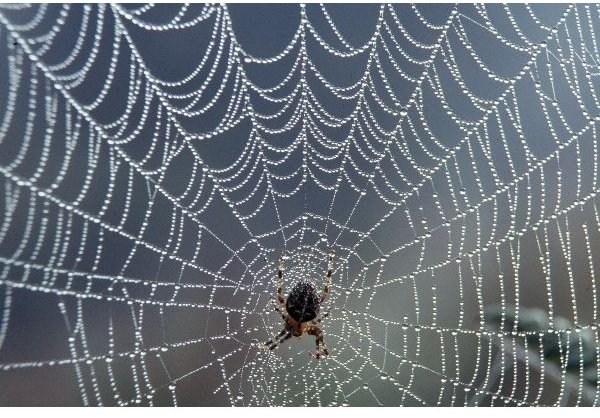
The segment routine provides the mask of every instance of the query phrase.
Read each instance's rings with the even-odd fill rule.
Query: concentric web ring
[[[600,222],[598,211],[599,47],[600,8],[596,5],[161,5],[2,5],[0,13],[0,373],[0,405],[22,405],[594,405],[598,405],[598,285]],[[281,320],[266,303],[274,292],[278,256],[289,250],[284,292],[302,278],[322,286],[329,246],[335,250],[335,272],[323,330],[331,355],[320,362],[309,357],[315,338],[292,339],[273,352],[259,350],[254,342],[265,341],[281,330]]]

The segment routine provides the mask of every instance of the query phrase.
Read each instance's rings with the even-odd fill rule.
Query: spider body
[[[314,320],[317,316],[320,310],[320,301],[315,288],[313,284],[309,282],[301,281],[294,285],[286,301],[286,310],[290,317],[300,323]]]
[[[279,261],[278,278],[276,294],[277,300],[271,297],[270,301],[274,307],[284,321],[284,328],[277,336],[264,343],[265,347],[271,350],[277,348],[280,344],[293,336],[300,337],[305,334],[315,335],[316,343],[316,350],[310,354],[317,359],[328,356],[329,353],[323,341],[323,333],[319,325],[324,318],[328,316],[328,312],[319,317],[321,304],[328,298],[331,281],[331,277],[333,270],[333,253],[331,248],[328,253],[327,270],[323,292],[320,296],[312,283],[304,281],[296,282],[286,300],[283,295],[283,289],[284,255],[281,256]]]

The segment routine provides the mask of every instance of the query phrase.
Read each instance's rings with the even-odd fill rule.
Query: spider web
[[[598,349],[586,352],[585,340],[599,347],[597,278],[600,234],[596,194],[598,189],[599,43],[600,8],[596,5],[252,5],[42,5],[2,5],[0,16],[0,188],[0,404],[48,405],[598,405],[600,394],[588,375],[597,376]],[[267,303],[275,288],[277,260],[284,248],[290,252],[284,292],[302,278],[322,286],[328,246],[336,252],[332,291],[322,329],[331,357],[317,362],[308,357],[315,338],[291,339],[274,352],[259,350],[253,342],[265,341],[281,330],[282,321]],[[523,326],[534,307],[548,319],[540,330]],[[490,323],[487,312],[498,305],[500,325]],[[552,344],[558,344],[557,359],[545,355]]]

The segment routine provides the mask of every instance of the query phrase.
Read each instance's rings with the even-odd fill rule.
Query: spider
[[[316,350],[311,352],[311,356],[316,359],[328,356],[329,352],[323,341],[323,333],[319,325],[323,319],[327,317],[329,312],[319,317],[320,306],[328,297],[331,284],[331,277],[333,270],[333,251],[329,248],[328,255],[328,261],[323,292],[319,297],[315,288],[312,283],[304,281],[296,282],[286,300],[283,295],[283,278],[285,253],[279,258],[278,277],[276,293],[277,300],[270,296],[270,302],[285,322],[283,330],[275,337],[264,343],[264,347],[272,350],[276,348],[282,343],[293,336],[300,337],[306,333],[316,337]]]

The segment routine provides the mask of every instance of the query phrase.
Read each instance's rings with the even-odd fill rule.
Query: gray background
[[[113,6],[71,5],[44,54],[38,48],[61,16],[61,5],[3,8],[0,29],[0,91],[18,85],[13,112],[9,93],[0,94],[0,115],[11,115],[0,143],[1,187],[0,310],[6,329],[0,336],[0,405],[173,405],[176,398],[178,405],[425,405],[576,403],[578,392],[559,396],[561,378],[577,387],[578,372],[564,373],[547,361],[543,393],[535,365],[531,366],[527,393],[524,366],[513,368],[510,344],[524,344],[510,326],[484,334],[483,310],[498,304],[550,311],[538,249],[533,224],[583,198],[584,204],[547,223],[553,313],[587,329],[595,324],[593,287],[582,228],[588,224],[595,271],[599,235],[591,193],[596,190],[594,131],[588,115],[596,115],[597,7],[578,5],[560,22],[567,5],[533,5],[538,22],[533,21],[522,4],[507,6],[519,26],[519,35],[501,4],[484,6],[495,37],[474,5],[418,5],[421,15],[441,30],[425,27],[409,4],[392,6],[405,31],[420,43],[437,45],[433,50],[418,48],[403,35],[387,6],[381,13],[410,59],[434,61],[418,65],[396,52],[391,63],[383,46],[394,46],[388,35],[381,35],[376,47],[354,57],[338,58],[328,53],[305,27],[307,56],[322,77],[339,87],[348,86],[370,73],[379,98],[397,113],[391,116],[368,94],[355,119],[366,132],[372,116],[394,139],[379,162],[367,161],[368,143],[381,153],[385,145],[355,128],[356,143],[334,158],[350,132],[350,122],[334,128],[324,125],[314,105],[292,126],[276,134],[265,131],[286,126],[300,106],[301,90],[290,98],[290,110],[259,126],[250,115],[272,115],[282,108],[241,87],[235,76],[267,89],[285,78],[302,48],[297,41],[287,56],[270,64],[251,59],[274,57],[288,45],[301,22],[299,5],[237,5],[210,10],[194,4],[180,22],[210,12],[205,20],[188,28],[155,31],[134,23]],[[284,248],[291,252],[286,279],[287,290],[302,277],[321,284],[329,244],[337,255],[330,317],[322,325],[332,358],[316,363],[306,354],[314,345],[313,337],[295,338],[270,355],[253,347],[250,342],[266,340],[281,329],[281,320],[266,304],[273,291],[277,259]],[[325,7],[349,44],[358,48],[373,35],[381,6],[336,4]],[[342,100],[331,95],[309,67],[304,81],[320,105],[336,117],[347,117],[357,106],[356,100]],[[342,50],[318,5],[306,5],[306,18],[325,41]],[[445,113],[428,79],[435,69],[450,109],[458,118],[478,124],[469,136]],[[310,173],[292,197],[282,197],[299,185],[300,176],[277,180],[302,168],[303,145],[279,154],[271,147],[286,148],[304,133]],[[169,23],[182,6],[162,5],[141,14],[140,19],[152,26]],[[451,49],[467,87],[483,100],[487,115],[473,106],[447,65]],[[208,54],[209,66],[181,85],[167,85],[185,79],[204,60],[214,27],[216,39],[223,39],[223,55]],[[498,83],[481,70],[457,34],[461,22],[474,52],[493,74],[515,82]],[[517,116],[533,162],[549,157],[542,170],[531,167],[510,118]],[[166,105],[198,109],[219,94],[220,99],[200,115],[167,114]],[[107,79],[111,56],[117,58],[110,89],[94,110],[80,108],[95,101]],[[486,381],[486,373],[504,352],[507,370],[502,381]],[[396,101],[389,99],[374,63],[367,66],[369,51],[377,55]],[[337,170],[345,154],[344,177],[319,170],[312,161],[321,154],[333,157],[320,165]],[[79,37],[83,37],[80,53],[65,70],[52,69],[66,59]],[[300,84],[299,70],[273,96],[284,97]],[[510,234],[510,216],[516,201],[514,230],[526,231],[513,241],[499,242]],[[562,252],[558,233],[570,230],[570,261]],[[333,145],[329,151],[316,140],[314,127],[319,127]],[[83,82],[71,87],[68,75],[88,68]],[[137,95],[129,90],[130,73],[140,84]],[[544,118],[540,102],[559,108]],[[482,252],[478,239],[493,241],[490,250]],[[207,77],[213,78],[202,95],[196,91]],[[530,186],[514,177],[530,171]],[[236,122],[221,133],[214,131],[224,121]],[[553,154],[560,143],[568,143],[557,160]],[[488,146],[493,165],[482,150],[481,137]],[[129,100],[132,107],[128,117],[119,121]],[[510,190],[503,192],[490,167]],[[397,74],[399,68],[417,81],[411,82]],[[85,7],[89,7],[88,28],[83,27]],[[30,144],[25,141],[28,122],[32,127]],[[560,168],[562,195],[556,193]],[[218,88],[231,69],[224,91]],[[505,43],[529,48],[519,52]],[[430,155],[447,160],[441,166]],[[460,143],[454,158],[448,152]],[[558,139],[551,138],[549,120]],[[497,199],[480,203],[489,194]]]

